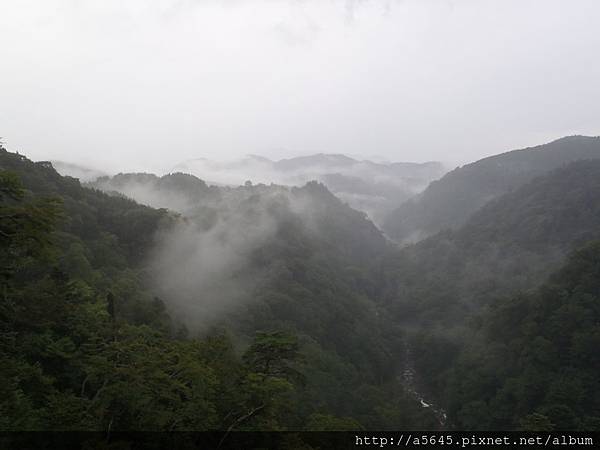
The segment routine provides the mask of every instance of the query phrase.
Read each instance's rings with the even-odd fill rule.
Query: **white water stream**
[[[419,401],[422,407],[430,409],[434,414],[441,428],[444,428],[447,422],[447,415],[444,409],[436,406],[432,401],[426,400],[423,394],[418,391],[415,381],[416,372],[414,366],[410,349],[407,342],[405,340],[405,350],[404,367],[401,375],[400,380],[406,391],[418,401]]]

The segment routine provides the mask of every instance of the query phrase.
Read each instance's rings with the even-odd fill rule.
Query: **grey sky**
[[[164,170],[184,159],[199,157],[226,159],[252,153],[276,158],[319,152],[376,155],[395,161],[440,160],[462,162],[505,150],[537,144],[568,134],[600,135],[600,1],[594,0],[407,0],[403,1],[265,0],[1,0],[0,5],[0,133],[9,149],[21,151],[35,159],[59,159],[98,166],[110,170]]]

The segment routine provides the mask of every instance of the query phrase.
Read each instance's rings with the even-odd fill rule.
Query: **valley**
[[[3,428],[59,429],[67,425],[87,429],[267,429],[355,430],[368,429],[588,429],[596,424],[596,358],[598,303],[597,269],[600,222],[600,161],[600,140],[574,137],[534,149],[536,161],[550,158],[532,179],[494,197],[454,229],[446,229],[413,244],[399,246],[387,239],[363,212],[356,211],[316,180],[297,186],[247,183],[236,187],[211,185],[191,174],[119,174],[81,183],[77,179],[59,175],[49,163],[38,163],[1,149],[3,261],[2,356],[4,372]],[[432,186],[460,176],[460,170],[434,182]],[[466,179],[478,178],[475,162]],[[513,164],[518,164],[529,150],[521,150]],[[409,202],[427,198],[429,188]]]

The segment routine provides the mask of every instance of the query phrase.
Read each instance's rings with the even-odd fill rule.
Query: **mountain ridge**
[[[419,240],[445,228],[454,229],[465,223],[470,216],[491,199],[517,188],[537,176],[575,160],[600,158],[600,137],[576,136],[567,136],[549,143],[494,155],[454,169],[438,180],[432,182],[423,192],[408,200],[386,217],[382,224],[382,229],[392,238],[401,242],[409,242]]]
[[[591,240],[600,238],[600,203],[595,200],[600,197],[600,160],[582,160],[573,162],[532,180],[526,184],[493,200],[480,209],[462,226],[456,230],[445,230],[421,241],[403,248],[388,261],[386,270],[394,270],[388,276],[394,286],[387,297],[400,301],[394,308],[401,314],[402,307],[412,311],[423,311],[448,321],[498,297],[533,287],[559,265],[570,250]],[[432,297],[427,292],[436,293]]]
[[[253,155],[229,162],[216,162],[202,158],[185,161],[175,166],[170,170],[193,174],[211,183],[217,183],[221,185],[240,185],[248,182],[297,186],[313,180],[324,182],[333,193],[356,209],[366,212],[374,222],[379,223],[386,214],[402,202],[424,189],[430,181],[442,175],[445,170],[440,162],[410,163],[379,163],[367,160],[358,160],[342,154],[319,154],[277,160],[273,160]]]

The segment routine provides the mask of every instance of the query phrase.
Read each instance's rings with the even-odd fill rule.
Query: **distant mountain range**
[[[317,154],[275,161],[255,155],[250,155],[242,159],[226,163],[213,161],[203,158],[185,161],[172,168],[171,172],[191,173],[210,183],[233,185],[240,185],[246,182],[300,186],[311,180],[319,181],[326,185],[334,194],[354,208],[366,212],[374,222],[380,222],[386,214],[406,200],[422,190],[432,181],[442,176],[445,171],[443,165],[438,162],[414,163],[399,162],[393,163],[381,163],[365,160],[359,160],[340,154]]]
[[[466,223],[470,216],[492,199],[522,186],[536,177],[574,161],[600,159],[600,137],[570,136],[539,146],[512,151],[486,158],[458,168],[448,173],[439,180],[433,182],[419,195],[407,201],[389,215],[383,222],[382,229],[392,238],[401,242],[415,242],[445,229],[455,229]]]
[[[204,158],[193,159],[182,162],[167,170],[167,174],[188,174],[196,176],[210,185],[235,187],[249,182],[255,184],[274,184],[286,186],[302,186],[311,181],[318,181],[322,183],[340,199],[355,209],[365,212],[375,223],[380,224],[389,213],[427,187],[431,181],[438,179],[446,172],[444,166],[438,162],[413,163],[405,162],[375,162],[367,160],[358,160],[342,154],[321,154],[323,153],[275,161],[256,155],[250,155],[234,161],[220,162]],[[97,170],[61,161],[52,161],[53,167],[62,175],[77,178],[84,182],[92,182],[108,174]],[[126,178],[112,180],[118,183],[126,183]],[[152,202],[156,207],[156,197]]]

